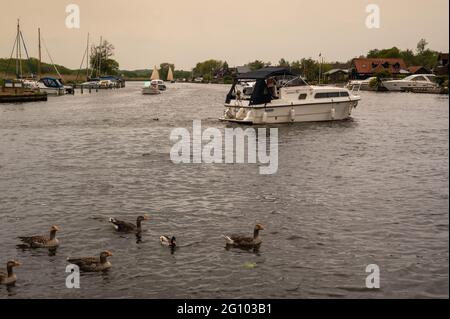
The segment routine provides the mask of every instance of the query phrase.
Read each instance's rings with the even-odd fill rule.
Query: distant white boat
[[[390,91],[406,91],[410,89],[419,88],[436,88],[439,86],[436,82],[436,76],[432,74],[418,74],[416,75],[412,75],[400,80],[396,80],[384,81],[382,83],[385,88]]]
[[[147,95],[152,95],[161,94],[161,92],[158,87],[158,81],[161,81],[159,80],[154,80],[150,81],[146,81],[144,84],[144,86],[142,89],[142,94]]]
[[[151,81],[150,82],[146,82],[144,83],[144,87],[142,89],[142,94],[151,95],[160,94],[162,90],[163,91],[166,90],[166,85],[165,87],[164,81],[160,80],[159,76],[159,72],[155,64],[151,77]]]

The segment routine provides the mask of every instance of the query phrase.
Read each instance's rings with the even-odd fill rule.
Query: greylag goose
[[[52,226],[50,229],[50,237],[42,236],[18,237],[23,243],[21,246],[25,248],[57,248],[59,245],[59,241],[56,237],[56,232],[61,230],[58,226]]]
[[[259,230],[264,230],[264,226],[260,224],[257,224],[254,229],[253,237],[242,236],[238,235],[227,236],[223,235],[226,241],[226,246],[229,247],[235,247],[249,249],[253,248],[257,248],[261,245],[262,241],[259,235]]]
[[[101,253],[99,258],[95,257],[70,258],[66,259],[69,263],[77,265],[82,271],[91,272],[103,271],[108,270],[112,266],[108,259],[113,254],[109,251],[105,251]]]
[[[142,230],[141,226],[141,222],[145,220],[149,220],[149,216],[148,215],[144,215],[142,216],[138,216],[136,221],[136,225],[132,223],[127,222],[115,219],[116,218],[109,218],[109,222],[111,222],[116,230],[120,232],[132,232],[134,231],[140,233]]]
[[[167,246],[173,248],[177,247],[176,246],[176,240],[175,236],[166,236],[162,235],[164,236],[160,236],[160,241],[161,245]]]
[[[0,271],[0,284],[8,285],[12,285],[16,282],[17,278],[15,274],[14,273],[13,268],[21,265],[20,263],[14,260],[11,260],[7,262],[7,273]]]

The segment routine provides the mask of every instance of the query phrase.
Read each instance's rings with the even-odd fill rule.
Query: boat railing
[[[351,93],[354,95],[359,95],[359,93],[361,89],[361,85],[363,84],[359,83],[356,83],[358,84],[353,84],[351,88]]]

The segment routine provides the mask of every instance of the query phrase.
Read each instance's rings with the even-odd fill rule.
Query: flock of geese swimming
[[[81,271],[90,272],[96,272],[105,271],[113,266],[108,259],[113,254],[109,251],[102,251],[99,257],[71,257],[67,258],[68,263],[77,265]],[[50,228],[50,236],[24,236],[18,237],[22,243],[17,245],[18,248],[27,249],[35,249],[44,248],[55,251],[59,246],[60,242],[56,237],[56,232],[61,230],[57,225]],[[259,234],[260,230],[264,230],[264,226],[258,223],[254,229],[253,236],[248,236],[234,235],[228,236],[222,235],[226,242],[226,248],[258,249],[262,242]],[[114,227],[117,232],[132,233],[139,235],[142,231],[142,221],[149,220],[148,215],[138,216],[135,224],[128,222],[119,220],[115,218],[109,218],[109,221]],[[18,261],[14,260],[7,261],[6,272],[0,271],[0,285],[14,285],[17,280],[17,276],[14,272],[13,268],[21,265]],[[175,249],[176,245],[176,240],[175,236],[168,236],[164,235],[159,238],[161,245]]]

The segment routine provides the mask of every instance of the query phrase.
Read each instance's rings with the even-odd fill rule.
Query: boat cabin
[[[41,81],[46,87],[51,88],[62,88],[64,87],[60,80],[56,78],[48,77],[44,77],[40,79],[40,83]]]
[[[307,86],[307,83],[299,76],[284,68],[272,67],[265,68],[237,75],[233,84],[226,98],[226,103],[229,104],[231,100],[248,101],[248,106],[253,105],[269,103],[273,100],[279,99],[281,94],[280,90],[283,88],[290,87]]]

